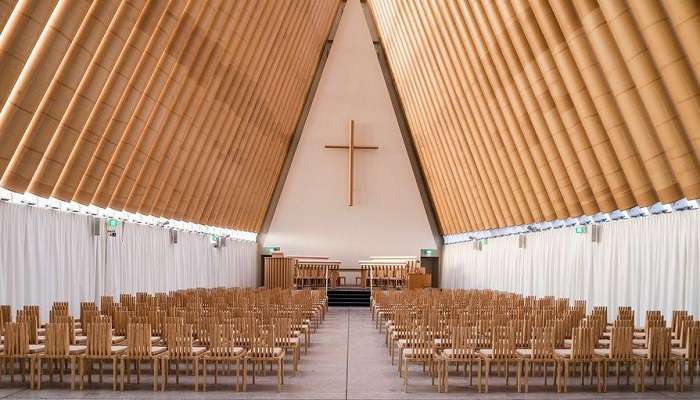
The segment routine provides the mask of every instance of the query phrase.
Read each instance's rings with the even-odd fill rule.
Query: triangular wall
[[[280,246],[285,253],[301,255],[323,255],[342,260],[345,267],[355,267],[358,261],[374,255],[418,255],[419,248],[437,248],[425,211],[367,25],[360,0],[349,0],[346,5],[325,66],[268,232],[264,239],[263,246]],[[356,150],[355,155],[354,206],[347,206],[348,161],[346,150],[323,148],[328,144],[348,144],[348,122],[351,118],[355,121],[355,145],[378,145],[380,150]]]

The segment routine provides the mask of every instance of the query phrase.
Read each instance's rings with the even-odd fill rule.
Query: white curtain
[[[101,295],[118,296],[122,293],[149,292],[163,292],[184,288],[226,286],[250,287],[256,284],[257,247],[255,242],[228,239],[224,247],[214,249],[206,235],[178,231],[178,244],[171,244],[168,231],[157,227],[134,224],[119,224],[116,237],[106,237],[104,225],[100,236],[93,235],[88,216],[0,202],[0,304],[11,304],[14,309],[26,304],[40,304],[43,320],[54,301],[69,301],[73,312],[77,314],[80,301],[98,301]]]
[[[601,224],[601,237],[598,243],[591,242],[591,228],[584,234],[576,234],[574,228],[565,228],[526,235],[526,247],[521,249],[515,236],[491,239],[478,251],[471,242],[444,246],[442,270],[442,288],[487,288],[537,296],[549,295],[587,300],[589,308],[595,305],[607,306],[611,318],[615,316],[617,307],[624,305],[632,306],[636,311],[637,322],[642,323],[646,310],[662,310],[669,320],[674,309],[685,309],[700,317],[700,209]]]

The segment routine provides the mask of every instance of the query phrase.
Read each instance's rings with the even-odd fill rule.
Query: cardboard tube
[[[17,3],[17,0],[0,0],[0,32],[2,32],[14,9]]]
[[[568,47],[554,15],[548,3],[543,0],[534,0],[531,5],[541,30],[547,41],[549,50],[552,55],[566,87],[571,96],[572,101],[596,158],[598,163],[605,178],[608,191],[615,198],[612,203],[596,197],[599,204],[607,204],[607,206],[601,205],[601,211],[607,212],[616,209],[627,209],[635,205],[635,201],[623,171],[611,145],[602,123],[576,63]]]
[[[174,68],[177,55],[196,25],[197,17],[208,3],[199,1],[193,6],[190,2],[183,13],[183,2],[170,3],[169,9],[153,9],[142,18],[142,30],[133,46],[129,46],[124,52],[121,58],[123,71],[119,79],[113,80],[114,87],[104,98],[106,120],[93,113],[90,130],[85,130],[83,137],[86,143],[98,143],[91,146],[92,152],[85,158],[75,160],[77,169],[85,171],[75,187],[72,181],[67,189],[72,189],[72,195],[76,202],[91,202],[95,196],[97,189],[105,176],[105,172],[121,141],[126,130],[130,127],[134,129],[142,127],[148,114],[144,113],[140,107],[145,103],[152,105],[163,87],[168,73]],[[101,203],[106,205],[108,200],[100,199]],[[162,29],[157,28],[162,25]]]
[[[5,104],[39,37],[47,23],[58,0],[26,0],[16,5],[5,25],[0,36],[0,75],[0,106]],[[8,4],[4,9],[10,9]]]
[[[607,0],[599,3],[616,43],[627,66],[636,91],[641,99],[642,112],[646,112],[654,128],[651,132],[656,135],[656,142],[670,166],[676,181],[682,192],[681,196],[664,198],[662,190],[657,190],[663,202],[671,202],[684,197],[692,199],[700,197],[700,167],[691,149],[679,118],[643,38],[627,5],[623,0]]]
[[[660,74],[667,92],[674,106],[678,116],[683,126],[683,130],[694,152],[696,159],[700,160],[700,93],[697,77],[692,71],[690,61],[685,54],[662,7],[660,2],[649,2],[648,4],[635,1],[630,1],[629,6],[650,52],[652,58]]]
[[[130,32],[135,25],[145,2],[144,0],[127,0],[121,3],[117,12],[99,46],[96,53],[83,77],[77,90],[58,126],[30,184],[28,191],[43,197],[48,197],[52,195],[62,200],[70,201],[71,197],[61,196],[62,192],[54,192],[54,188],[57,181],[86,121],[107,81]],[[74,179],[79,180],[81,176],[76,174],[69,173]]]
[[[33,117],[5,174],[12,174],[6,179],[12,179],[15,192],[24,192],[31,181],[56,129],[72,98],[101,40],[104,36],[108,26],[117,9],[118,0],[97,0],[92,5],[85,19],[77,33],[46,92],[36,110]]]
[[[602,123],[606,134],[614,150],[615,156],[624,172],[637,205],[646,206],[655,203],[658,199],[641,160],[636,146],[629,144],[634,142],[601,68],[590,44],[589,38],[584,30],[573,4],[567,0],[556,0],[550,2],[551,7],[561,29],[573,57],[581,74],[581,78],[584,83]],[[593,144],[600,141],[592,140]],[[609,163],[600,163],[605,166]]]
[[[507,93],[511,94],[511,101],[513,106],[524,137],[534,161],[539,171],[549,195],[556,218],[565,218],[575,214],[581,208],[569,210],[568,205],[573,202],[578,203],[558,153],[551,140],[544,140],[549,131],[532,89],[525,74],[525,70],[500,14],[494,2],[488,2],[483,4],[496,40],[507,62],[510,74],[503,77],[508,82],[505,87]]]
[[[688,59],[694,74],[696,81],[700,81],[700,48],[697,44],[698,37],[700,37],[700,3],[696,0],[661,0],[661,3],[673,26],[674,31]]]
[[[187,157],[192,153],[193,142],[198,141],[205,135],[201,130],[201,122],[205,117],[214,118],[210,113],[213,106],[213,97],[224,85],[223,81],[225,72],[229,65],[232,52],[240,44],[235,35],[235,27],[241,23],[249,23],[246,12],[249,7],[243,3],[238,3],[238,7],[232,12],[232,16],[227,23],[226,28],[228,32],[221,36],[228,38],[217,41],[215,50],[218,54],[215,62],[210,62],[197,83],[195,96],[197,106],[192,105],[185,108],[184,121],[180,123],[175,134],[181,141],[180,145],[171,144],[172,152],[176,154],[170,158],[175,161],[169,165],[164,157],[162,164],[170,166],[163,168],[158,168],[154,161],[154,157],[149,155],[148,159],[129,194],[125,209],[132,211],[136,211],[145,198],[152,198],[159,194],[151,188],[156,185],[162,190],[171,191],[178,183],[182,165]],[[161,209],[171,209],[166,202]],[[153,151],[160,151],[161,146],[155,146]],[[167,158],[170,151],[164,151]],[[178,179],[173,180],[174,175],[178,175]],[[195,125],[195,121],[199,121],[200,125]]]
[[[581,207],[588,216],[600,211],[611,211],[617,208],[594,153],[590,142],[574,106],[573,100],[562,78],[562,74],[569,74],[571,71],[560,71],[551,53],[547,42],[529,4],[521,0],[513,1],[515,14],[526,37],[543,77],[553,104],[550,110],[552,123],[565,133],[561,136],[563,147],[569,153],[563,158],[567,168],[574,170],[570,174],[575,191],[582,202]],[[584,181],[586,186],[580,186]]]
[[[432,54],[438,62],[438,70],[444,81],[446,98],[451,91],[458,122],[465,119],[470,126],[476,125],[484,128],[469,131],[464,134],[477,148],[483,163],[488,166],[496,180],[492,184],[496,190],[497,196],[505,200],[505,204],[499,204],[506,225],[523,224],[524,218],[521,209],[525,204],[523,193],[518,182],[515,178],[498,131],[504,126],[498,126],[493,116],[494,101],[492,96],[486,97],[480,85],[487,81],[482,67],[475,71],[471,68],[462,69],[464,62],[455,52],[452,39],[446,35],[446,31],[438,32],[434,13],[424,4],[412,2],[414,6],[412,13],[416,16],[425,31],[433,34],[424,40],[433,48]],[[477,80],[476,84],[469,84],[470,76],[472,81]],[[460,190],[467,190],[467,186],[461,185]]]
[[[162,152],[174,152],[173,143],[177,146],[181,145],[177,140],[176,133],[187,108],[195,106],[191,103],[195,100],[194,94],[196,83],[206,71],[206,66],[217,64],[221,53],[215,51],[224,34],[227,41],[231,33],[231,29],[225,29],[225,22],[229,20],[234,2],[223,2],[215,13],[207,31],[203,31],[201,37],[194,36],[190,43],[201,43],[198,49],[196,45],[186,45],[186,51],[179,61],[159,99],[157,104],[146,125],[128,156],[122,157],[121,160],[129,160],[119,165],[119,146],[106,175],[114,169],[122,172],[109,183],[109,179],[103,179],[98,196],[109,200],[109,208],[123,209],[129,193],[139,174],[146,165],[147,159],[156,157],[148,166],[153,168],[168,167],[162,164]],[[122,141],[129,137],[124,134]],[[160,149],[157,154],[154,149]]]
[[[494,89],[494,93],[508,125],[513,145],[518,157],[521,161],[520,165],[515,164],[517,169],[525,172],[534,196],[534,205],[530,205],[533,215],[533,221],[539,221],[556,219],[556,215],[539,169],[536,165],[528,144],[523,133],[523,129],[531,129],[531,125],[521,126],[516,116],[517,113],[526,114],[521,98],[515,86],[508,66],[503,56],[502,50],[496,40],[494,31],[482,7],[477,3],[473,3],[471,10],[476,26],[481,34],[474,37],[480,52],[480,58],[485,66],[491,65],[495,68],[494,75],[490,80]],[[560,198],[559,190],[556,186],[550,189]],[[548,166],[545,162],[546,176],[552,176]],[[513,48],[505,48],[507,52]],[[530,120],[525,120],[528,124]]]
[[[90,202],[102,207],[108,207],[111,196],[131,157],[138,153],[134,151],[138,140],[142,134],[148,134],[148,129],[152,129],[152,123],[157,116],[157,122],[162,122],[166,114],[157,110],[162,110],[163,96],[166,92],[177,96],[181,87],[178,83],[175,90],[167,91],[173,87],[173,83],[183,79],[185,73],[180,67],[183,63],[183,56],[187,60],[193,60],[198,51],[199,47],[202,43],[202,39],[211,26],[215,13],[219,11],[219,0],[213,0],[204,7],[204,15],[196,26],[180,54],[176,55],[177,62],[171,76],[167,80],[164,88],[155,104],[148,102],[154,106],[154,112],[150,113],[145,123],[139,118],[131,118],[124,132],[120,137],[118,144],[103,173],[99,174],[99,185],[94,185],[98,179],[83,180],[78,189],[77,195],[82,197],[94,192]],[[153,12],[142,20],[153,21],[152,25],[155,29],[161,13]],[[145,42],[132,57],[137,60],[145,46]],[[93,171],[89,168],[85,175],[97,178]],[[172,106],[173,98],[166,100],[168,106]],[[145,99],[143,97],[140,103],[144,103]],[[190,66],[188,61],[186,68]],[[139,116],[143,114],[134,114]]]
[[[621,113],[655,190],[660,201],[667,202],[682,197],[682,193],[677,183],[666,158],[662,147],[657,138],[644,106],[637,92],[626,64],[620,52],[601,11],[596,2],[592,0],[575,0],[574,4],[594,53],[602,69],[603,75],[614,96]]]

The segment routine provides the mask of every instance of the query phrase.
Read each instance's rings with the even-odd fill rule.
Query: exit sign
[[[421,249],[421,256],[426,257],[437,257],[438,254],[436,249]]]
[[[578,234],[583,234],[587,232],[587,227],[585,226],[576,226],[575,228],[575,232]]]
[[[264,255],[272,255],[273,252],[278,252],[280,251],[280,247],[278,246],[274,246],[270,247],[264,247],[263,252]]]
[[[116,228],[118,225],[118,220],[113,218],[111,218],[107,220],[107,226],[110,228]]]

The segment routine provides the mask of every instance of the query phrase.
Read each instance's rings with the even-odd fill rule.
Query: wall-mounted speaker
[[[227,238],[225,237],[219,237],[219,246],[217,247],[226,247]]]
[[[526,236],[524,235],[519,235],[518,238],[518,247],[521,249],[525,249],[526,247]]]
[[[172,229],[170,230],[169,231],[170,243],[173,244],[177,244],[178,242],[178,234],[177,230]]]
[[[94,237],[95,236],[100,236],[100,234],[102,222],[100,218],[92,217],[90,217],[90,229]]]
[[[591,226],[591,241],[595,243],[599,243],[601,242],[601,238],[602,226],[600,225],[595,224]]]

